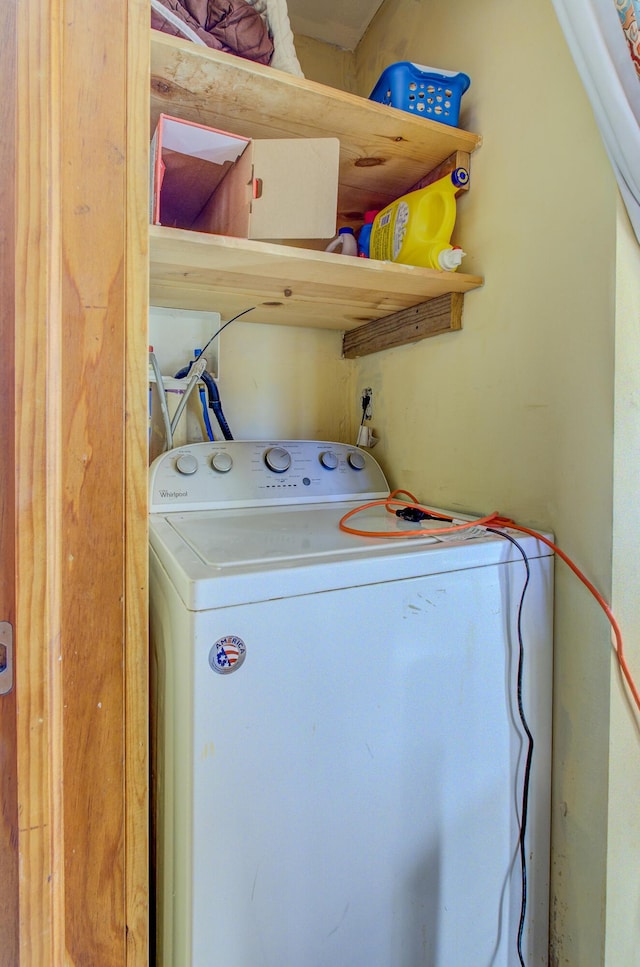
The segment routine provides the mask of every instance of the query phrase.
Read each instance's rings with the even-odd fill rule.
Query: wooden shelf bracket
[[[343,339],[343,357],[354,358],[414,342],[443,333],[456,331],[462,329],[463,293],[452,292],[429,300],[412,307],[372,321],[345,333]]]

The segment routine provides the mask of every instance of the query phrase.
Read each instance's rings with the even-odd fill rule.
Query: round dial
[[[220,473],[226,473],[231,470],[233,463],[231,455],[225,452],[221,451],[213,454],[211,461],[212,469]]]
[[[335,470],[338,466],[338,457],[334,451],[329,450],[329,451],[322,452],[319,459],[322,466],[329,470]]]
[[[198,468],[198,462],[196,458],[193,454],[185,453],[178,455],[176,462],[176,468],[179,473],[183,475],[190,475],[196,472]]]
[[[264,459],[268,468],[274,472],[278,473],[282,473],[289,469],[291,462],[291,457],[288,451],[282,447],[277,446],[269,449],[266,453]]]
[[[360,470],[364,469],[366,462],[364,455],[359,451],[351,451],[348,455],[348,460],[349,464],[352,468],[356,470]]]

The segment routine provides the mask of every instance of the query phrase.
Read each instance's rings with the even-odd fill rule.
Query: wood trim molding
[[[126,967],[149,967],[149,761],[148,738],[149,721],[148,596],[148,429],[146,417],[148,410],[148,195],[150,34],[148,1],[129,3],[127,79],[128,93],[127,139],[128,153],[136,162],[127,166],[126,197],[125,307],[127,322],[125,337],[125,597],[125,883],[127,938]]]
[[[8,415],[14,410],[14,384],[15,256],[14,237],[16,210],[15,188],[16,168],[16,142],[15,135],[18,90],[17,77],[17,13],[14,3],[0,4],[0,36],[2,40],[2,55],[0,59],[0,87],[4,92],[0,105],[0,199],[3,229],[0,233],[0,344],[2,348],[0,359],[0,401],[3,417],[0,421],[0,452],[4,455],[0,465],[0,492],[2,496],[2,513],[0,517],[0,620],[9,622],[15,629],[15,493],[14,470],[15,427]],[[12,690],[0,695],[0,949],[9,964],[19,964],[19,902],[17,752],[16,742],[17,712],[15,683]]]
[[[15,680],[18,699],[17,732],[17,772],[19,815],[18,845],[20,858],[19,947],[21,965],[62,963],[64,955],[64,869],[61,771],[62,751],[61,733],[62,699],[59,658],[61,634],[60,620],[59,503],[61,489],[59,392],[54,377],[59,368],[61,330],[60,241],[59,201],[60,175],[59,115],[60,109],[60,50],[59,19],[52,0],[21,0],[17,5],[16,227],[15,268],[15,400],[16,576]]]
[[[17,152],[15,313],[16,424],[15,449],[17,570],[16,637],[19,644],[17,737],[20,879],[20,964],[24,967],[95,964],[101,967],[142,967],[148,963],[146,760],[146,455],[144,389],[146,382],[146,170],[144,156],[147,138],[149,29],[147,0],[103,0],[99,19],[92,0],[17,0]]]

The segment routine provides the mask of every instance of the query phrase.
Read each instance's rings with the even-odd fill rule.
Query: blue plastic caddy
[[[470,85],[470,77],[464,73],[440,70],[410,62],[398,62],[385,69],[374,88],[369,99],[412,113],[456,127],[458,123],[461,98]]]

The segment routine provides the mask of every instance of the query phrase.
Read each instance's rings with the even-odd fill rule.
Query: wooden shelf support
[[[458,150],[451,155],[429,172],[411,187],[411,192],[425,187],[431,184],[460,167],[465,168],[470,174],[471,160],[470,153]],[[456,193],[456,198],[468,191],[470,186],[470,179],[465,184],[461,185]]]
[[[460,330],[462,326],[463,293],[452,292],[432,299],[412,307],[373,321],[345,333],[343,340],[343,354],[345,358],[354,358],[414,342],[443,333]]]

